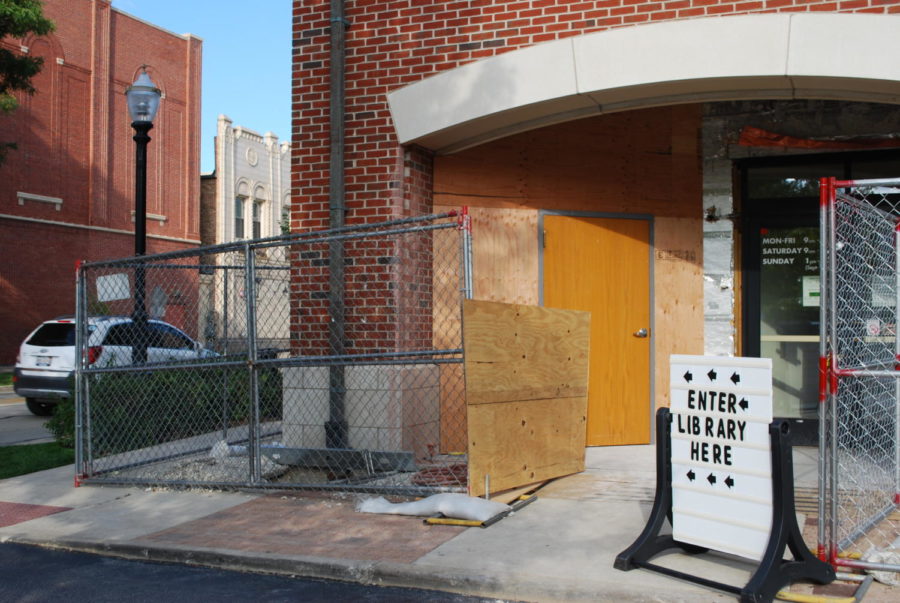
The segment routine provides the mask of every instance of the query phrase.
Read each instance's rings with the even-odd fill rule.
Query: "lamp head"
[[[145,122],[152,123],[158,110],[161,97],[161,92],[152,81],[144,66],[137,79],[125,92],[129,113],[133,122]]]

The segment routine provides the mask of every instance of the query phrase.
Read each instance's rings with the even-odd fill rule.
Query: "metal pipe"
[[[820,181],[819,252],[820,282],[820,308],[819,365],[820,375],[819,385],[820,389],[819,396],[818,455],[817,462],[819,494],[818,498],[817,545],[817,556],[824,561],[828,561],[827,554],[825,523],[828,485],[827,444],[827,420],[829,403],[828,392],[829,375],[828,348],[828,311],[829,289],[826,285],[828,270],[828,220],[827,215],[831,197],[828,179],[823,177]]]
[[[135,160],[135,256],[140,258],[146,254],[146,193],[147,171],[147,146],[150,140],[149,131],[154,125],[148,121],[136,121],[131,124],[135,132],[133,139],[136,143]],[[133,313],[133,319],[137,327],[137,333],[141,335],[136,338],[132,353],[133,364],[144,364],[147,359],[147,333],[146,286],[146,268],[142,259],[136,267],[135,276],[135,291]]]
[[[248,450],[250,463],[250,483],[259,483],[262,478],[260,443],[259,381],[256,363],[258,355],[257,342],[255,265],[255,254],[248,243],[245,253],[246,270],[245,275],[246,336],[247,346],[247,364],[250,399],[246,402],[250,403],[250,417]]]
[[[828,456],[826,469],[829,491],[820,493],[820,496],[828,496],[829,512],[826,519],[829,525],[823,527],[823,531],[827,531],[826,538],[828,548],[827,555],[831,563],[835,565],[838,546],[837,542],[838,502],[838,453],[837,444],[838,426],[837,422],[838,404],[838,392],[835,386],[837,379],[832,373],[838,369],[837,362],[839,351],[837,347],[837,308],[836,299],[837,295],[835,269],[837,259],[836,250],[835,211],[836,181],[833,177],[828,182],[829,194],[827,218],[828,255],[827,262],[831,268],[827,275],[827,282],[820,282],[820,291],[828,286],[827,311],[830,318],[826,333],[831,346],[827,356],[830,363],[828,409],[829,420],[827,427],[830,434],[826,452]]]
[[[895,369],[900,368],[900,340],[897,336],[897,330],[900,323],[900,221],[897,216],[892,216],[895,221],[894,244],[894,285],[895,289],[894,324],[894,334],[895,344],[894,349]],[[894,411],[894,489],[895,493],[900,492],[900,404],[896,404]],[[900,379],[894,379],[895,400],[900,401]]]
[[[330,46],[330,136],[329,199],[330,229],[344,228],[345,206],[345,182],[344,159],[345,131],[344,115],[345,107],[345,35],[347,23],[345,17],[343,0],[331,0]],[[329,300],[329,337],[333,354],[345,355],[344,252],[343,241],[333,240],[329,242],[329,273],[330,277]],[[346,392],[344,366],[334,365],[329,368],[329,418],[325,425],[326,446],[330,448],[348,448],[348,426],[345,415],[345,402]]]
[[[461,243],[462,247],[463,291],[463,295],[464,299],[472,299],[474,295],[473,274],[472,231],[471,222],[471,218],[468,212],[468,206],[462,208],[462,211],[459,217],[459,228],[462,232]]]
[[[74,398],[75,414],[75,479],[77,484],[79,479],[87,474],[85,467],[83,446],[85,441],[84,435],[83,406],[86,399],[83,393],[86,343],[85,338],[87,331],[87,316],[85,298],[84,294],[86,289],[84,273],[79,262],[76,266],[76,321],[75,340],[76,362]]]
[[[306,245],[333,240],[347,240],[378,236],[449,229],[458,227],[457,223],[451,222],[421,226],[411,226],[407,228],[393,228],[421,222],[428,222],[440,219],[457,216],[459,212],[452,211],[444,213],[407,218],[373,224],[356,224],[326,231],[313,231],[253,241],[252,249],[262,249],[302,243]],[[140,258],[124,258],[112,260],[101,260],[82,263],[84,267],[93,269],[105,267],[113,267],[120,268],[130,260],[150,266],[149,261],[161,261],[196,256],[199,248],[205,254],[216,254],[244,250],[246,242],[227,243],[196,248],[151,254]],[[186,268],[197,269],[202,264],[191,264]],[[215,266],[220,269],[228,266]]]
[[[264,360],[257,359],[253,364],[257,366],[308,367],[329,366],[336,364],[347,366],[380,364],[385,365],[421,364],[425,362],[432,364],[460,364],[464,360],[459,356],[463,353],[463,348],[415,352],[401,352],[378,354],[365,354],[338,356],[309,356]],[[247,357],[243,356],[238,359],[228,360],[221,360],[217,357],[192,361],[151,363],[141,367],[142,373],[174,369],[207,369],[242,368],[248,365]],[[84,369],[85,374],[132,373],[135,369],[129,365],[89,368]],[[441,356],[452,356],[449,358],[441,358]]]

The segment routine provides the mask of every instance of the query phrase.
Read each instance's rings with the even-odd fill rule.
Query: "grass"
[[[37,444],[8,446],[0,447],[0,479],[4,479],[74,463],[74,449],[65,448],[54,442]]]
[[[12,385],[12,381],[13,373],[0,373],[0,386],[5,386]]]

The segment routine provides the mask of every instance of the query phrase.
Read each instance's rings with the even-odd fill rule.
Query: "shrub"
[[[70,397],[59,401],[55,407],[51,418],[43,424],[53,436],[59,445],[66,448],[74,448],[75,442],[75,406],[74,399]]]
[[[250,416],[250,379],[245,369],[209,367],[211,368],[112,373],[93,375],[89,382],[91,443],[94,454],[103,455],[124,452],[219,430],[226,426],[247,424]],[[280,370],[268,368],[259,371],[260,411],[261,420],[279,420],[282,412],[282,383]],[[70,399],[60,403],[47,426],[61,445],[74,445],[75,407]]]

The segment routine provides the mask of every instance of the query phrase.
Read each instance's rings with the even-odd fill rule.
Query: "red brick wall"
[[[133,255],[134,145],[124,92],[144,63],[165,95],[148,146],[148,213],[166,216],[167,221],[147,220],[148,253],[191,247],[199,240],[200,222],[199,199],[200,40],[173,35],[111,8],[109,0],[44,0],[44,14],[56,23],[56,32],[42,39],[2,40],[0,44],[17,52],[23,44],[31,54],[44,57],[44,69],[34,80],[36,95],[20,97],[20,108],[12,115],[0,116],[0,141],[17,143],[18,149],[10,152],[0,170],[0,321],[0,364],[12,364],[21,339],[43,319],[74,311],[74,267],[76,260],[96,260]],[[54,204],[31,201],[19,205],[17,192],[63,199],[58,212]],[[65,223],[59,227],[45,222]]]
[[[900,14],[900,0],[768,0],[725,2],[717,0],[524,0],[520,1],[440,0],[367,0],[344,3],[348,21],[346,113],[347,139],[347,220],[374,221],[414,211],[398,201],[398,183],[403,181],[404,152],[396,143],[385,97],[387,92],[439,72],[479,59],[542,42],[614,28],[665,20],[752,13],[824,11]],[[293,145],[292,170],[294,230],[325,227],[328,221],[329,5],[328,0],[294,0],[293,54]]]
[[[397,142],[386,102],[386,93],[442,71],[483,58],[543,42],[620,27],[667,20],[767,12],[801,12],[806,11],[865,12],[900,15],[900,0],[852,0],[848,1],[774,0],[726,2],[715,0],[524,0],[520,1],[440,0],[395,1],[363,0],[345,3],[347,21],[346,98],[346,223],[381,221],[395,217],[430,213],[432,204],[431,158],[426,150],[401,147]],[[292,231],[327,228],[328,224],[330,3],[326,0],[293,0],[293,64]],[[400,281],[387,308],[410,308],[404,281]],[[425,332],[427,323],[414,321],[413,332]],[[429,275],[424,276],[419,284],[430,286]],[[400,348],[412,342],[392,342]],[[427,254],[421,255],[423,268]]]

